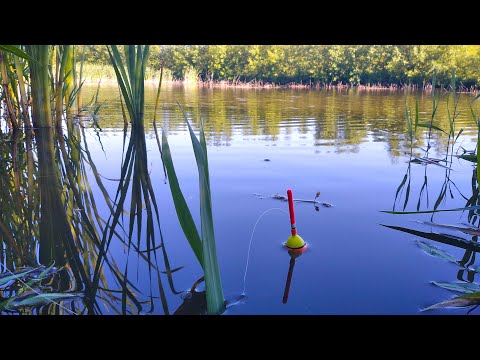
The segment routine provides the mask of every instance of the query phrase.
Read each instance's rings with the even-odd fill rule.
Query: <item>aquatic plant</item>
[[[214,233],[213,219],[207,150],[203,125],[202,121],[200,125],[200,141],[196,136],[184,112],[180,107],[188,128],[194,152],[198,171],[199,180],[200,202],[201,236],[200,236],[195,224],[192,216],[179,185],[174,166],[165,127],[162,132],[162,146],[164,162],[167,171],[168,179],[178,219],[185,235],[193,251],[204,271],[208,314],[217,314],[222,313],[225,309],[225,303],[217,257]]]
[[[416,236],[425,239],[445,244],[465,250],[463,257],[458,260],[447,251],[423,240],[416,240],[417,245],[427,254],[460,267],[457,273],[457,278],[461,282],[432,282],[433,285],[461,294],[455,297],[424,308],[423,311],[446,308],[457,308],[470,307],[469,312],[473,311],[480,303],[480,287],[474,280],[480,266],[474,266],[476,253],[480,252],[480,246],[478,242],[479,231],[477,222],[480,209],[479,187],[480,181],[480,159],[479,155],[480,133],[480,124],[472,107],[469,107],[478,132],[476,153],[466,150],[459,146],[457,151],[463,149],[463,155],[454,155],[457,141],[464,130],[456,131],[455,124],[459,114],[455,70],[453,68],[450,89],[446,97],[446,106],[449,129],[448,133],[433,124],[439,103],[432,88],[432,111],[430,123],[424,126],[430,128],[426,139],[427,145],[424,157],[418,157],[414,155],[412,145],[407,171],[396,192],[393,210],[381,212],[399,215],[418,214],[432,214],[430,221],[417,221],[417,223],[429,226],[433,228],[429,233],[412,228],[388,225],[381,225],[388,228]],[[471,176],[472,193],[470,197],[465,196],[452,180],[452,160],[454,156],[463,160],[474,162],[476,166]],[[416,211],[405,211],[410,196],[411,166],[414,162],[425,166],[424,182],[420,191]],[[445,178],[433,208],[429,208],[427,170],[428,164],[445,168]],[[429,156],[430,144],[432,131],[440,131],[448,135],[445,159],[434,159]],[[433,216],[440,212],[464,212],[468,212],[468,226],[463,226],[437,223],[433,221]],[[454,199],[456,193],[466,201],[465,205],[452,208],[440,208],[440,204],[445,204],[448,197]],[[470,235],[471,239],[433,231],[434,228],[448,229]],[[395,204],[406,185],[405,200],[402,211],[395,211]],[[420,206],[423,193],[427,193],[427,209],[421,211]],[[412,128],[409,124],[409,115],[405,104],[405,109],[407,120],[407,130],[412,141]],[[449,99],[453,99],[453,108],[451,109]],[[418,115],[418,101],[415,108]],[[477,96],[470,103],[476,100]]]

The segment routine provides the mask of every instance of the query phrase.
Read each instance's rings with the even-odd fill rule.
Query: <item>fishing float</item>
[[[296,226],[294,209],[293,196],[292,190],[288,189],[287,191],[289,210],[291,229],[291,236],[287,240],[285,245],[289,251],[298,252],[302,252],[306,250],[306,244],[304,240],[297,234],[297,230]]]

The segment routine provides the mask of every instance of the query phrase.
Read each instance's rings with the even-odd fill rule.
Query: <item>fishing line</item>
[[[262,213],[258,218],[253,228],[250,239],[248,250],[244,276],[243,283],[243,288],[242,295],[246,295],[246,278],[248,269],[250,254],[251,247],[254,234],[254,233],[259,222],[262,217],[267,213],[273,210],[278,210],[288,215],[289,215],[289,213],[283,209],[279,208],[270,208]]]
[[[38,295],[51,302],[57,305],[73,315],[78,315],[78,314],[65,307],[59,303],[55,302],[55,301],[48,298],[41,293],[38,292],[27,284],[16,275],[12,272],[4,265],[1,262],[0,265],[8,272],[15,277],[18,281]]]

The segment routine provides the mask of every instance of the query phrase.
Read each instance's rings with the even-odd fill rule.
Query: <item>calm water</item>
[[[227,308],[226,314],[419,314],[420,309],[452,297],[455,293],[431,284],[435,282],[476,281],[475,272],[425,253],[416,243],[418,239],[441,248],[470,269],[476,268],[475,252],[460,247],[427,240],[416,235],[382,226],[387,225],[428,233],[444,234],[475,241],[476,237],[451,229],[428,226],[415,221],[428,221],[459,226],[462,222],[478,225],[478,220],[460,212],[413,215],[391,215],[380,210],[408,211],[463,207],[472,195],[479,196],[475,183],[472,189],[473,164],[453,157],[452,171],[439,166],[410,163],[403,93],[384,92],[217,89],[166,87],[162,90],[158,122],[166,127],[178,179],[195,220],[199,226],[199,196],[197,170],[188,132],[175,101],[180,103],[197,129],[200,117],[204,120],[207,139],[217,251],[225,296],[233,300],[242,293],[248,247],[254,225],[262,213],[275,207],[288,211],[287,203],[269,196],[292,189],[295,198],[313,199],[320,190],[320,200],[334,205],[316,207],[311,203],[295,203],[298,233],[308,242],[308,250],[296,260],[287,303],[282,302],[291,257],[282,246],[290,234],[289,218],[283,211],[271,210],[261,218],[254,232],[246,281],[246,302]],[[152,124],[156,88],[146,88],[146,143],[148,170],[159,209],[160,226],[165,246],[153,252],[138,253],[121,242],[128,239],[131,194],[127,194],[121,224],[112,240],[96,295],[97,305],[90,305],[92,313],[174,313],[181,306],[202,307],[202,297],[189,299],[184,295],[202,275],[202,271],[180,227],[164,174]],[[81,152],[72,150],[67,139],[66,154],[84,159],[70,166],[80,184],[88,180],[91,194],[84,185],[79,185],[79,194],[88,194],[84,208],[91,207],[90,214],[100,239],[110,212],[106,194],[113,200],[119,183],[124,137],[118,88],[102,84],[98,101],[103,104],[98,115],[98,130],[88,116],[75,131],[81,140]],[[55,251],[64,251],[68,254],[67,268],[48,286],[65,291],[86,289],[98,254],[88,228],[79,218],[81,210],[74,208],[75,192],[65,185],[66,173],[51,165],[60,180],[55,197],[61,197],[63,204],[31,210],[31,221],[38,226],[38,212],[49,211],[51,220],[59,222],[55,206],[67,208],[67,225],[56,232],[61,236],[72,226],[78,235],[70,240],[77,252],[44,242],[41,227],[26,231],[18,224],[14,226],[18,241],[33,241],[26,251],[44,265],[49,265]],[[468,107],[469,95],[461,95],[455,131],[463,130],[455,148],[475,149],[477,131]],[[6,210],[16,190],[14,176],[4,171],[12,190],[0,194],[4,223],[13,223],[26,213],[7,215]],[[448,136],[432,131],[430,157],[445,158]],[[430,94],[418,93],[420,123],[429,122],[432,107]],[[52,175],[43,171],[29,184],[21,179],[18,189],[31,188],[30,198],[36,197],[43,178]],[[412,154],[423,157],[428,129],[419,127]],[[449,131],[445,98],[438,109],[436,125]],[[78,314],[85,309],[85,299],[62,303]],[[420,314],[465,314],[469,309],[440,309]],[[139,239],[134,230],[133,243],[146,251],[144,223]],[[33,313],[63,311],[51,305],[34,309]],[[11,147],[5,143],[2,158],[6,170]],[[84,89],[84,102],[94,94],[96,85]],[[409,94],[407,103],[414,115],[414,95]],[[115,273],[126,275],[128,283],[123,285]],[[39,149],[34,152],[34,164],[42,159]],[[156,242],[160,242],[159,226],[154,225]],[[4,261],[13,270],[13,261],[4,254]],[[160,272],[148,264],[147,254],[151,255],[150,261]],[[122,297],[126,285],[131,293]],[[83,274],[72,262],[86,269]],[[144,222],[149,216],[143,208]],[[61,159],[61,150],[54,155]]]

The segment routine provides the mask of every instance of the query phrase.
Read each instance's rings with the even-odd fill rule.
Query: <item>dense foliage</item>
[[[290,83],[351,84],[356,85],[363,84],[401,85],[408,84],[422,86],[431,81],[433,70],[437,69],[437,80],[446,86],[450,80],[452,67],[457,68],[457,77],[461,84],[468,87],[480,84],[480,46],[444,45],[310,45],[295,46],[273,45],[172,45],[170,46],[151,46],[151,54],[149,64],[150,70],[158,70],[162,64],[171,72],[173,78],[182,80],[188,77],[199,77],[203,80],[258,81],[286,84]],[[109,57],[105,46],[89,44],[86,48],[85,58],[87,63],[109,65]]]

